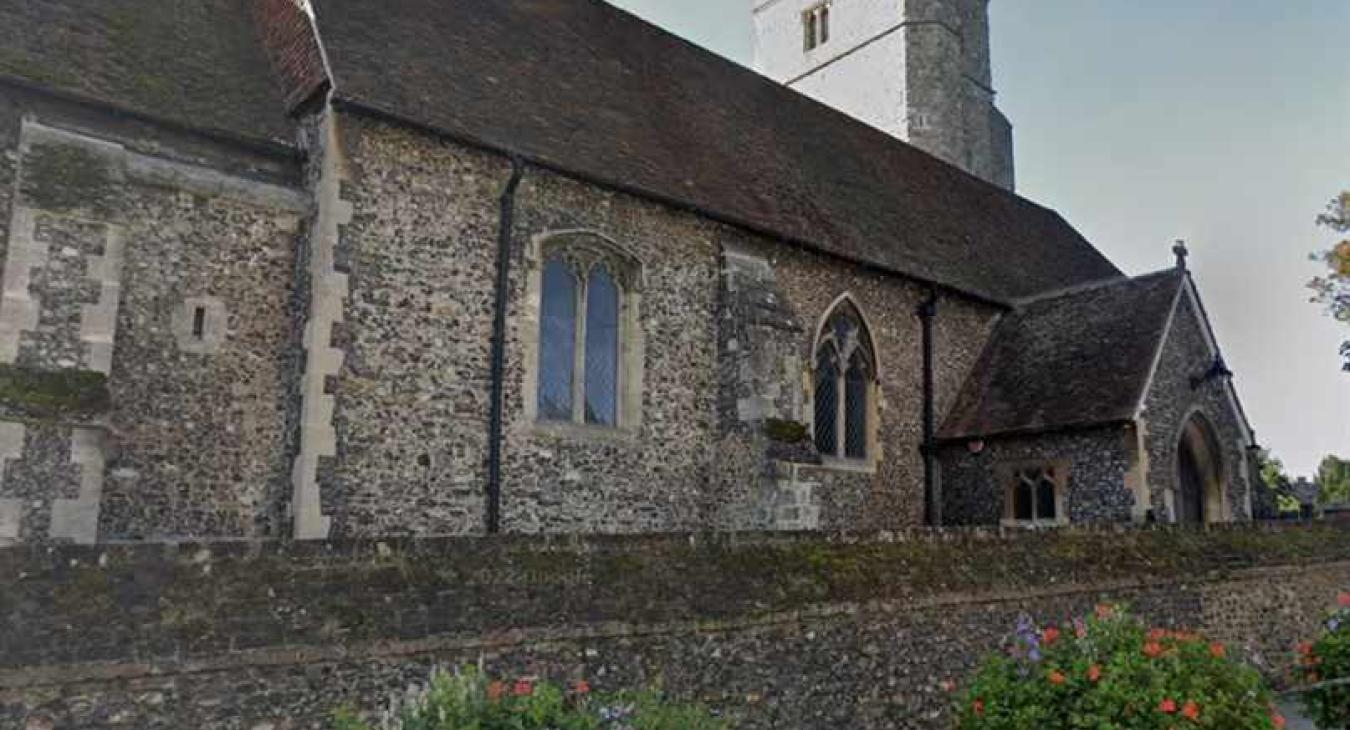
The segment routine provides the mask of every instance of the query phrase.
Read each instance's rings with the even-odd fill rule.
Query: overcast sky
[[[1315,216],[1338,190],[1350,188],[1350,82],[1344,71],[1345,30],[1350,27],[1350,3],[1345,0],[1139,0],[1108,2],[1073,0],[994,0],[991,5],[994,76],[1001,107],[1014,124],[1019,193],[1059,211],[1128,274],[1170,266],[1172,240],[1186,238],[1192,251],[1191,265],[1260,443],[1273,449],[1294,474],[1310,474],[1328,452],[1350,457],[1350,375],[1339,370],[1338,345],[1350,332],[1309,303],[1305,282],[1319,271],[1306,254],[1332,240],[1312,224]],[[613,0],[615,4],[738,62],[751,66],[750,0]],[[846,12],[850,0],[835,0],[835,12]]]

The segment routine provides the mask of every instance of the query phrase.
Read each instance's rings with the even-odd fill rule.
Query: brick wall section
[[[285,543],[248,542],[52,548],[14,547],[0,554],[0,727],[318,728],[339,702],[377,707],[388,694],[424,677],[430,664],[479,660],[502,672],[530,672],[561,679],[587,677],[603,689],[661,680],[674,695],[704,699],[750,728],[944,727],[941,680],[965,676],[978,657],[995,647],[1023,611],[1047,622],[1086,612],[1099,600],[1124,599],[1161,625],[1198,628],[1232,643],[1234,655],[1261,658],[1276,677],[1296,640],[1312,633],[1322,612],[1350,582],[1350,526],[1283,527],[1259,525],[1196,531],[1160,529],[1011,533],[960,531],[865,537],[823,534],[469,539]]]
[[[287,108],[293,110],[308,100],[329,82],[318,41],[310,18],[301,6],[301,0],[252,0],[251,7],[256,27],[282,87]]]

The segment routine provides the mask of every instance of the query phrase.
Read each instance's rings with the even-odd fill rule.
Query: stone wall
[[[295,237],[308,201],[287,182],[285,159],[182,132],[154,130],[130,118],[0,85],[0,211],[4,216],[4,291],[0,306],[0,362],[6,381],[0,412],[4,466],[0,484],[0,540],[92,540],[186,535],[247,536],[274,534],[282,508],[288,464],[284,391],[293,372],[290,299]]]
[[[1180,299],[1140,417],[1144,435],[1145,467],[1149,489],[1148,502],[1160,521],[1169,521],[1174,513],[1177,484],[1177,448],[1187,421],[1198,414],[1212,427],[1221,454],[1223,483],[1228,491],[1221,497],[1225,503],[1224,516],[1208,515],[1214,519],[1243,519],[1250,517],[1252,493],[1251,455],[1245,451],[1250,442],[1229,382],[1223,377],[1209,379],[1202,383],[1196,381],[1210,370],[1218,353],[1211,346],[1194,298],[1189,296],[1189,284]]]
[[[626,532],[700,529],[902,527],[922,520],[922,369],[918,306],[928,291],[911,282],[783,245],[697,216],[528,166],[514,198],[505,361],[502,528],[510,532]],[[484,530],[490,364],[499,198],[511,173],[507,159],[345,112],[336,117],[333,131],[342,204],[352,206],[332,257],[346,297],[331,335],[341,368],[322,382],[333,403],[333,454],[318,458],[317,489],[333,535],[468,534]],[[636,328],[624,356],[633,408],[628,421],[613,429],[540,422],[535,412],[542,247],[580,238],[632,263],[631,300]],[[769,420],[806,424],[812,348],[819,322],[846,293],[865,314],[878,350],[880,394],[876,463],[868,470],[815,468],[808,449],[805,468],[784,479],[774,461],[797,462],[762,438]],[[938,413],[949,407],[998,313],[993,307],[943,296],[937,322]]]
[[[1129,522],[1134,515],[1135,499],[1128,476],[1135,463],[1133,443],[1135,438],[1133,427],[1123,425],[1094,428],[1089,430],[999,438],[984,442],[949,444],[942,448],[940,457],[943,525],[996,525],[1006,517],[1007,492],[1012,482],[1014,469],[1024,465],[1051,464],[1068,472],[1063,494],[1068,512],[1062,516],[1075,523],[1106,522]]]
[[[0,549],[0,727],[319,729],[339,703],[375,710],[391,694],[423,679],[431,665],[483,661],[493,672],[588,680],[601,690],[660,682],[674,696],[706,701],[745,728],[945,728],[943,680],[962,678],[1011,631],[1020,613],[1053,623],[1087,612],[1099,601],[1123,600],[1161,626],[1200,629],[1277,678],[1350,578],[1350,525],[1068,530],[1039,533],[972,531],[855,536],[823,534],[462,539],[331,542],[243,542]]]
[[[777,410],[777,417],[810,425],[812,414],[806,388],[814,362],[815,337],[832,309],[845,295],[863,316],[876,351],[878,388],[875,448],[866,469],[806,465],[796,479],[813,485],[812,505],[819,509],[820,522],[809,526],[825,529],[890,529],[921,524],[924,512],[922,442],[923,384],[921,323],[917,312],[929,291],[914,283],[836,263],[819,255],[766,242],[746,242],[741,251],[759,257],[774,273],[779,305],[794,313],[802,331],[783,331],[788,341],[779,346],[780,355],[773,367],[784,373],[780,391],[794,399]],[[942,415],[950,407],[989,334],[999,310],[951,297],[940,297],[934,326],[935,412]],[[723,469],[723,480],[747,482],[754,476]]]

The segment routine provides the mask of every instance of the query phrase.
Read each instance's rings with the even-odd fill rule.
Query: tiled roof
[[[1119,275],[1119,271],[1056,213],[978,179],[863,124],[597,0],[313,0],[316,22],[332,71],[336,100],[517,155],[531,161],[691,209],[796,243],[996,301],[1008,301],[1052,289]]]
[[[280,85],[275,79],[249,13],[248,0],[21,0],[0,2],[0,77],[46,88],[197,129],[260,142],[294,145],[293,123],[287,118]]]
[[[1030,301],[1003,316],[938,435],[944,439],[972,438],[1124,421],[1134,417],[1179,292],[1185,280],[1185,272],[1175,269],[1130,279],[1124,278]]]

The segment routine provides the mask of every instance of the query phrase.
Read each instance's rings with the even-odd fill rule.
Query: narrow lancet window
[[[613,278],[603,265],[596,265],[588,277],[585,356],[585,423],[609,426],[615,425],[617,413],[619,363],[619,292]]]
[[[573,387],[575,363],[578,288],[576,278],[572,270],[561,258],[553,257],[546,262],[543,274],[539,357],[538,396],[538,411],[540,419],[568,421],[573,419]]]

